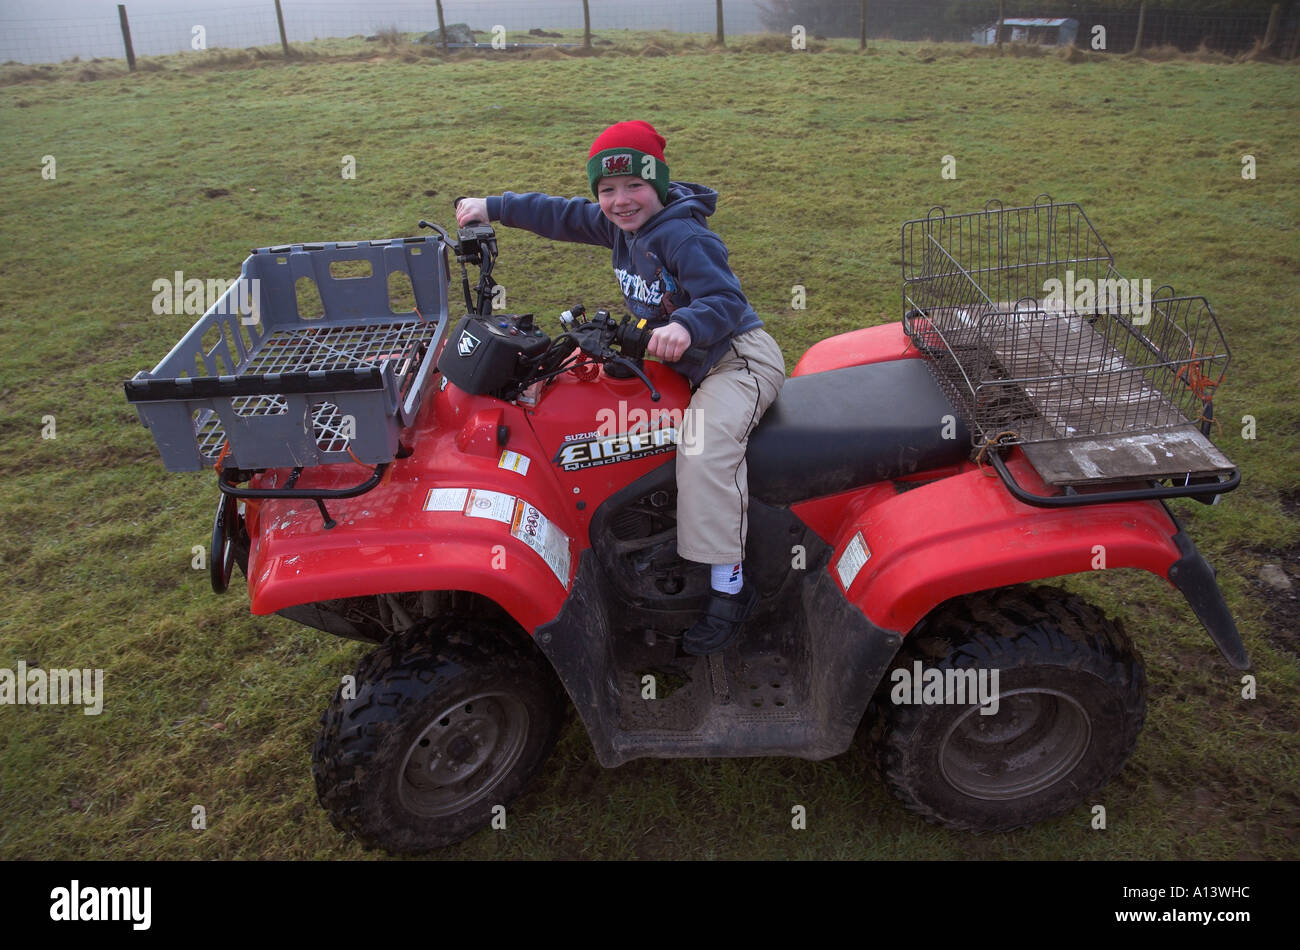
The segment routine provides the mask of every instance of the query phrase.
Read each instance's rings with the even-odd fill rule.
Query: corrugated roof
[[[1003,20],[1005,25],[1021,26],[1058,27],[1069,23],[1075,23],[1077,26],[1077,21],[1069,18],[1008,18]]]

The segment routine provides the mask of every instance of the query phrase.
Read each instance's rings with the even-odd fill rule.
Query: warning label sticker
[[[501,455],[499,460],[498,467],[516,472],[522,475],[527,475],[531,461],[529,457],[513,451],[508,450],[504,450]]]
[[[837,564],[837,571],[842,585],[847,592],[859,573],[871,556],[861,532],[857,532],[853,538],[846,547]]]
[[[470,492],[465,514],[469,517],[486,518],[509,524],[511,522],[514,511],[515,496],[499,492],[476,489]]]
[[[551,522],[535,507],[520,498],[515,506],[511,528],[511,535],[522,541],[539,554],[567,589],[569,585],[570,560],[569,537]]]
[[[465,507],[469,490],[465,488],[446,488],[444,489],[430,489],[424,504],[424,511],[451,511],[462,512]]]

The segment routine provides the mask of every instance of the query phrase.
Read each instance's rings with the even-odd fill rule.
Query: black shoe
[[[730,594],[714,591],[702,617],[683,634],[682,649],[690,655],[707,656],[721,652],[733,639],[757,605],[759,596],[756,585],[747,580],[738,594]]]

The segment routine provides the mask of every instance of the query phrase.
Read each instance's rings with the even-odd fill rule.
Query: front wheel
[[[322,716],[322,730],[313,749],[313,771],[319,800],[336,827],[369,845],[400,853],[418,853],[460,842],[491,822],[496,809],[514,802],[546,761],[562,723],[563,708],[551,674],[541,657],[481,629],[474,637],[420,628],[392,639],[363,659],[355,674],[355,684],[344,683]]]
[[[882,770],[890,787],[911,810],[936,823],[961,830],[1007,831],[1071,811],[1118,773],[1134,748],[1145,717],[1145,676],[1140,658],[1118,624],[1087,603],[1063,591],[1050,588],[1015,588],[979,595],[942,607],[915,635],[882,689],[885,729],[879,746]],[[918,690],[911,681],[919,676],[923,682]]]

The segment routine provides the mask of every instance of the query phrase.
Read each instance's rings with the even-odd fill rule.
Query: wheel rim
[[[1081,705],[1068,694],[1052,689],[1022,689],[1001,693],[997,715],[981,715],[978,707],[971,707],[947,731],[940,752],[940,765],[945,779],[960,792],[982,800],[1005,800],[1026,797],[1049,787],[1067,775],[1083,757],[1091,742],[1091,720]]]
[[[408,810],[425,817],[444,817],[457,813],[488,795],[507,776],[518,761],[525,747],[529,721],[527,709],[520,700],[506,693],[483,693],[447,706],[435,715],[407,749],[398,779],[399,799]]]

